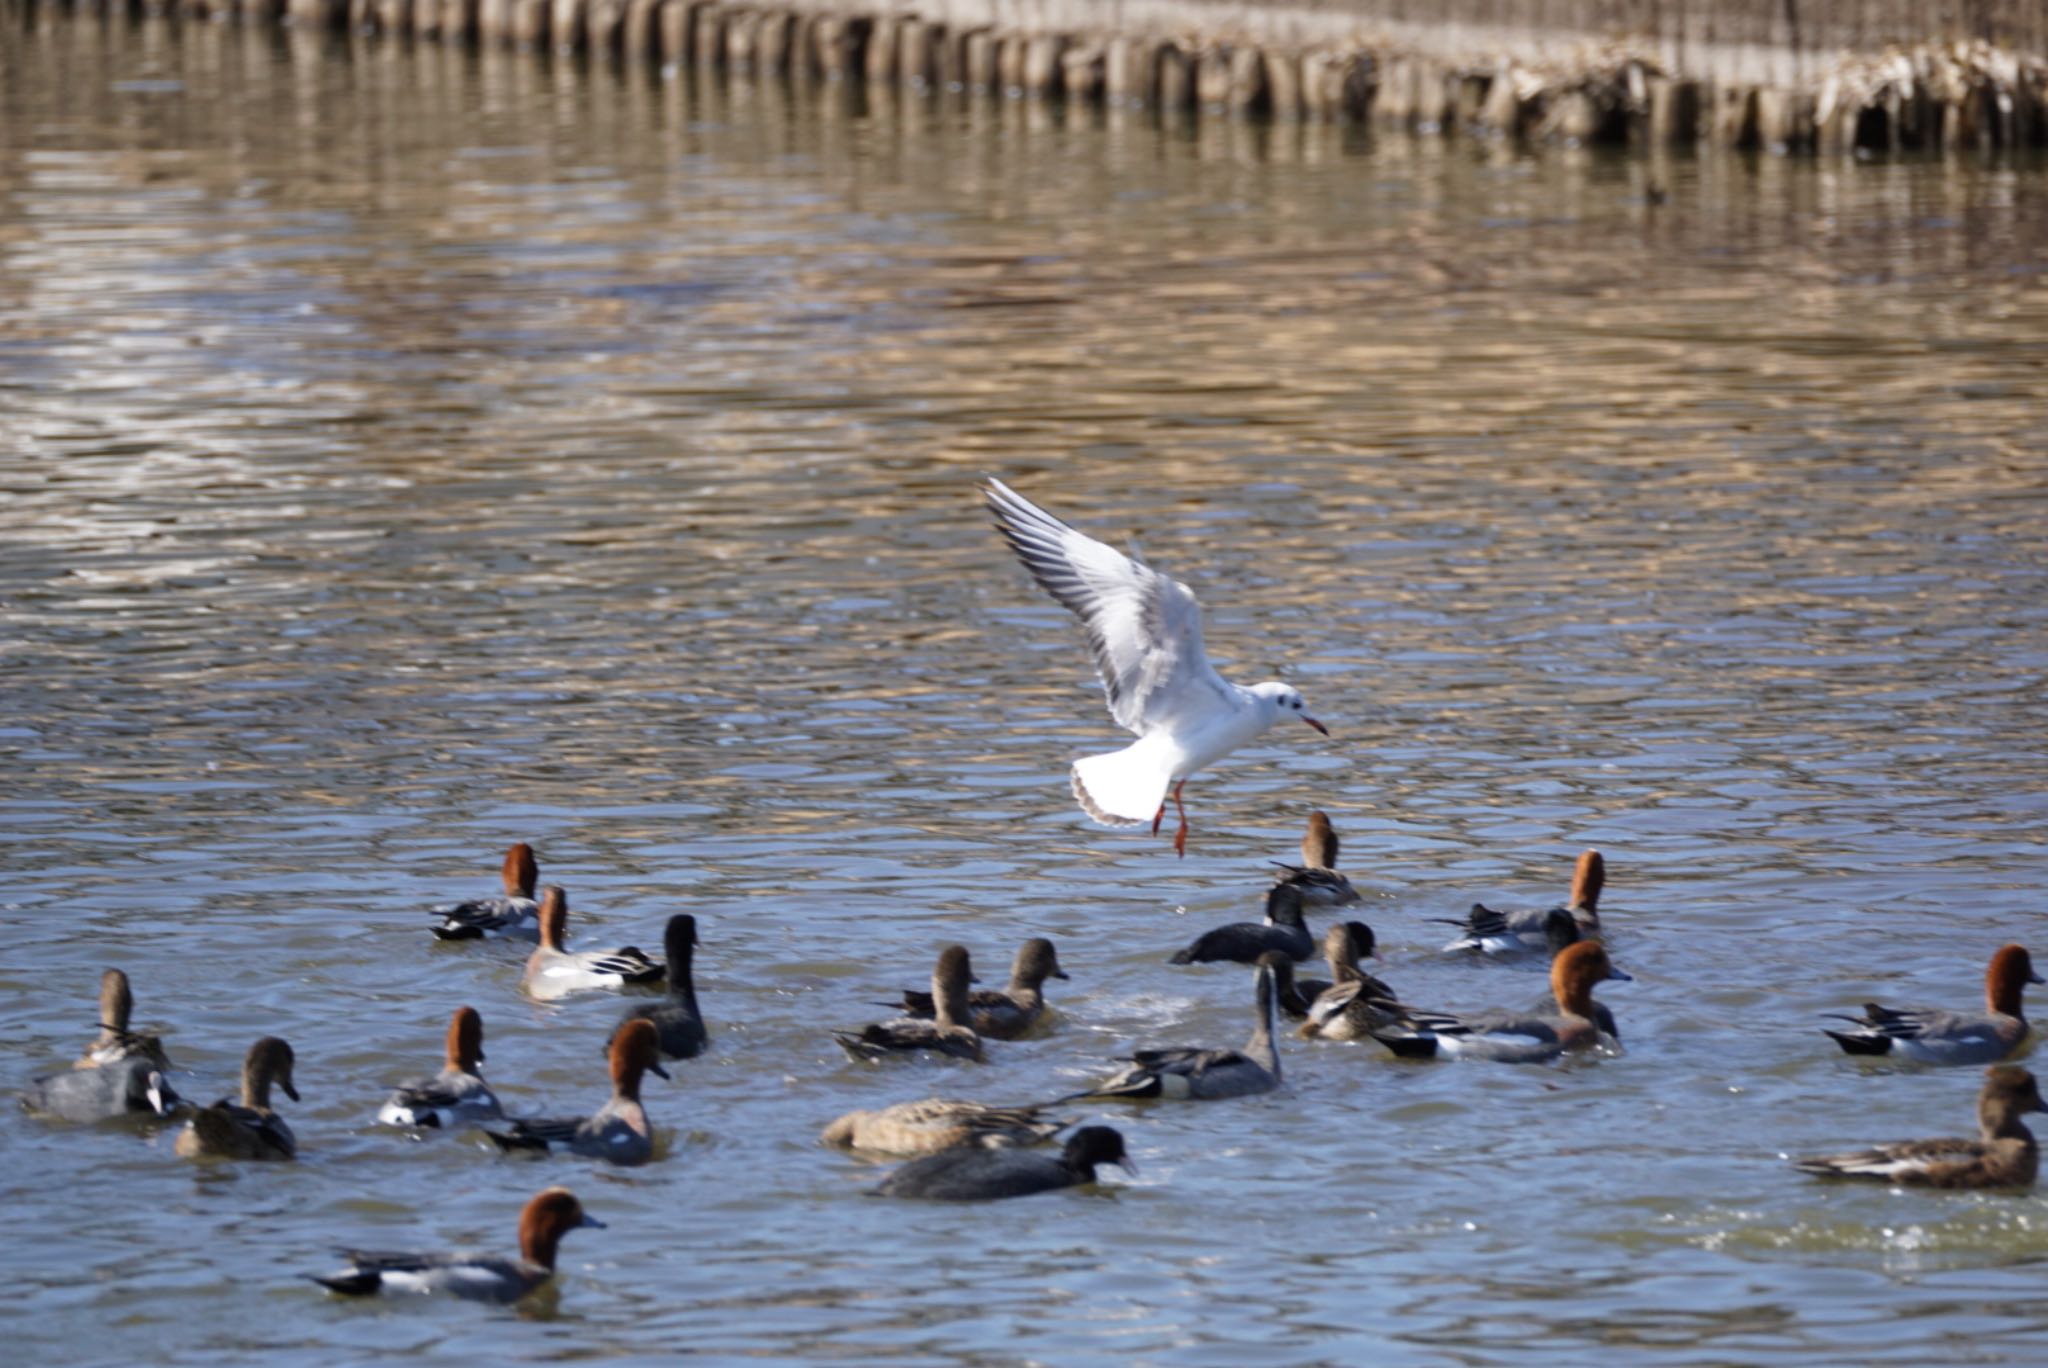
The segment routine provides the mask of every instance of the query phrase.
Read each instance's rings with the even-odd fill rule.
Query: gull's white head
[[[1325,736],[1330,734],[1327,727],[1307,712],[1304,700],[1298,690],[1281,681],[1266,681],[1252,686],[1249,692],[1262,703],[1268,715],[1268,723],[1282,716],[1295,716]]]

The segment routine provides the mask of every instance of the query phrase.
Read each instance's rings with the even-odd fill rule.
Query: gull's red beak
[[[1314,718],[1304,714],[1302,720],[1320,733],[1327,737],[1331,734],[1326,726]]]

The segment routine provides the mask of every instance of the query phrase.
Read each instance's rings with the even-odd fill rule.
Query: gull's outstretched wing
[[[1140,736],[1177,718],[1229,705],[1231,692],[1207,661],[1203,643],[1200,605],[1187,586],[1070,527],[992,478],[983,492],[1003,537],[1043,589],[1083,621],[1114,721]]]

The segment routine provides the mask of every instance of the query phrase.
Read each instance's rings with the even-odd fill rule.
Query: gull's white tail
[[[1072,790],[1081,807],[1093,820],[1113,827],[1151,824],[1165,799],[1172,779],[1172,755],[1154,738],[1143,738],[1120,751],[1084,757],[1075,761],[1072,768]]]

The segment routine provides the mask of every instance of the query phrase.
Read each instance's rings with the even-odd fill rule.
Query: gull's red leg
[[[1172,794],[1179,822],[1174,841],[1177,856],[1184,858],[1188,827],[1184,807],[1182,803],[1181,792],[1185,779],[1175,785]]]
[[[1165,810],[1165,801],[1162,800],[1152,824],[1152,834],[1156,836],[1158,834],[1163,818]]]

